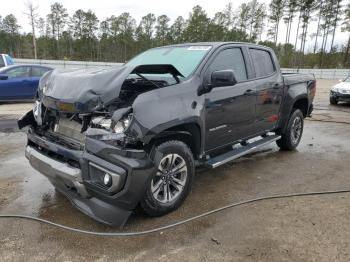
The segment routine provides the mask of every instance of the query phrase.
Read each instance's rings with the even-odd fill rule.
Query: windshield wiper
[[[160,88],[162,86],[157,85],[156,83],[142,75],[143,74],[137,73],[135,74],[144,80],[150,83],[156,87],[156,88]]]

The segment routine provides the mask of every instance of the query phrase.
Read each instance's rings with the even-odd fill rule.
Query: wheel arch
[[[294,102],[292,109],[290,113],[291,113],[295,110],[293,109],[300,109],[303,114],[304,118],[307,117],[309,108],[309,101],[307,97],[301,97],[297,99]]]
[[[292,113],[295,109],[299,109],[302,111],[304,118],[308,116],[309,112],[309,100],[306,94],[305,95],[301,95],[292,100],[292,99],[285,101],[285,105],[284,108],[281,113],[282,115],[279,126],[276,130],[277,133],[284,133],[287,127],[289,119]]]
[[[152,150],[153,147],[158,145],[166,141],[171,140],[178,140],[184,142],[190,149],[193,155],[194,159],[198,159],[201,153],[201,131],[200,127],[197,123],[189,122],[191,123],[186,123],[173,126],[164,130],[157,134],[152,137],[147,145],[148,151]]]

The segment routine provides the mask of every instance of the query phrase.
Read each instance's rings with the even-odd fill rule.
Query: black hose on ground
[[[221,212],[227,209],[252,203],[265,200],[278,199],[297,197],[307,196],[322,195],[331,194],[350,193],[350,189],[344,189],[346,190],[323,191],[310,192],[306,193],[302,193],[279,195],[275,195],[256,198],[234,203],[218,208],[200,214],[174,223],[159,227],[142,231],[132,232],[99,232],[84,230],[67,226],[43,219],[31,216],[24,215],[8,214],[4,214],[0,215],[0,218],[8,218],[23,219],[32,220],[53,226],[62,229],[74,232],[79,233],[97,236],[120,237],[135,236],[139,236],[154,233],[173,228],[177,226],[185,224],[216,213]]]
[[[325,120],[317,119],[306,119],[307,121],[316,122],[323,122],[330,123],[345,124],[350,124],[350,122],[340,121]]]
[[[329,111],[334,112],[341,112],[350,113],[350,109],[349,111],[340,109],[335,109],[323,108],[315,107],[312,109],[317,110]]]

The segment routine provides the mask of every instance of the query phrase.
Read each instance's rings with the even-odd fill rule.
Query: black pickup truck
[[[160,216],[176,209],[186,198],[193,182],[196,165],[214,168],[251,152],[255,149],[275,141],[282,150],[294,150],[302,137],[304,119],[312,113],[312,104],[316,89],[316,81],[312,75],[282,74],[275,53],[269,48],[253,44],[224,42],[220,43],[193,43],[167,46],[151,49],[137,56],[122,66],[98,70],[51,71],[41,78],[34,108],[18,121],[19,129],[28,126],[28,140],[25,154],[32,166],[41,173],[81,211],[99,221],[111,225],[123,225],[138,204],[149,216]]]

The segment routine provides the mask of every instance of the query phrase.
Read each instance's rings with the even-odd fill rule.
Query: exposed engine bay
[[[136,98],[141,94],[153,90],[176,84],[180,82],[179,77],[184,77],[171,65],[143,65],[130,69],[114,69],[114,75],[118,78],[120,71],[129,73],[127,74],[122,74],[123,81],[116,82],[114,80],[101,89],[106,90],[103,94],[99,94],[100,86],[96,87],[96,81],[92,82],[93,86],[86,86],[86,79],[89,73],[80,74],[81,81],[85,83],[85,85],[80,84],[73,89],[70,84],[66,89],[65,84],[71,78],[73,83],[76,79],[76,75],[68,76],[66,72],[60,73],[53,70],[53,76],[50,77],[51,72],[43,77],[40,83],[35,107],[33,111],[35,122],[36,133],[52,140],[58,143],[73,149],[82,150],[84,147],[85,136],[90,136],[114,145],[115,146],[136,148],[140,145],[132,135],[127,131],[133,119],[133,110],[132,105]],[[92,72],[95,80],[98,73],[104,81],[107,73],[109,78],[111,70]],[[74,93],[77,98],[72,102],[65,99],[67,92]],[[110,93],[110,96],[104,97],[105,92]],[[114,98],[111,97],[111,91],[114,91]],[[59,79],[61,84],[55,83]],[[99,84],[106,84],[106,80]],[[82,88],[84,92],[78,90],[78,88]],[[116,97],[115,90],[119,91]],[[61,92],[56,91],[60,88]]]

